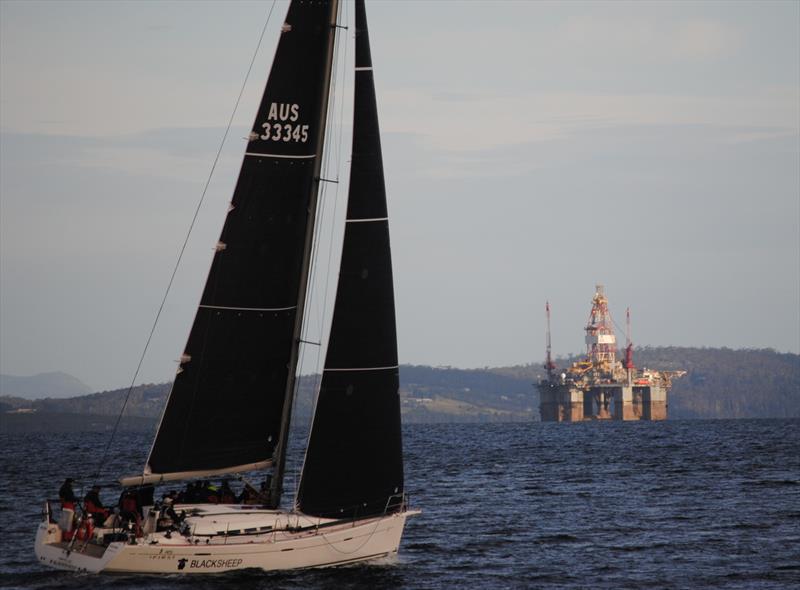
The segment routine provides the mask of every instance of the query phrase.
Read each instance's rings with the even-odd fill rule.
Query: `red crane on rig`
[[[628,307],[626,311],[626,340],[625,357],[623,363],[623,368],[629,370],[635,369],[633,358],[633,344],[631,340],[631,331],[630,308]]]

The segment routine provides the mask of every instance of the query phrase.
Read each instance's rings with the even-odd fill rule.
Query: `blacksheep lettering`
[[[204,559],[200,560],[190,560],[190,568],[210,569],[215,568],[231,568],[236,567],[242,564],[243,559]]]

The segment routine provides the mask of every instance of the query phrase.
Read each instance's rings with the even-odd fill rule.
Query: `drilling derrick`
[[[610,374],[614,371],[616,364],[616,339],[613,327],[613,322],[608,307],[608,301],[604,293],[604,285],[596,285],[596,291],[592,301],[592,306],[588,323],[585,329],[586,333],[585,340],[587,348],[587,357],[592,363],[596,372]]]
[[[634,365],[630,326],[630,310],[627,311],[626,346],[622,362],[617,360],[617,344],[613,323],[603,285],[597,285],[588,322],[585,328],[586,357],[572,364],[558,375],[552,357],[550,334],[550,306],[546,303],[547,327],[547,354],[544,366],[548,376],[539,383],[541,421],[628,420],[664,420],[667,416],[667,395],[673,379],[684,375],[685,371],[657,371],[645,369],[638,370]]]

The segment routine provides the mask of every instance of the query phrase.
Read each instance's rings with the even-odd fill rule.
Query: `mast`
[[[279,506],[282,493],[292,409],[296,380],[296,374],[300,348],[312,250],[319,190],[321,180],[322,158],[326,128],[327,115],[338,12],[338,0],[330,0],[329,26],[322,86],[323,91],[319,114],[316,146],[308,212],[306,236],[303,251],[300,283],[297,302],[297,311],[292,337],[292,345],[288,367],[289,375],[286,385],[281,425],[280,437],[274,455],[275,466],[271,485],[270,502],[273,508]]]

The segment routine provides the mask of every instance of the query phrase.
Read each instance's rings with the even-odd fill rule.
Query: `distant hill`
[[[76,378],[63,372],[51,372],[28,376],[17,376],[0,374],[0,396],[9,396],[30,399],[38,399],[47,397],[56,398],[68,398],[91,393],[91,388]]]
[[[636,366],[667,370],[686,370],[688,375],[675,381],[669,400],[669,418],[743,418],[800,417],[800,355],[781,353],[771,350],[744,350],[666,347],[645,347],[635,352]],[[534,385],[543,374],[540,363],[518,366],[467,370],[451,368],[403,365],[400,370],[401,408],[405,422],[499,422],[539,420],[538,393]],[[32,400],[9,396],[0,397],[0,431],[30,430],[47,417],[48,429],[56,428],[60,421],[69,429],[79,428],[81,423],[72,417],[79,416],[94,429],[106,429],[105,417],[118,416],[128,390],[121,389],[62,399],[53,398]],[[139,385],[132,390],[125,412],[127,428],[151,428],[160,415],[170,388],[170,383]],[[300,420],[307,420],[311,413],[313,395],[319,376],[312,375],[301,378],[295,413]],[[562,367],[575,359],[557,359]]]
[[[800,354],[780,353],[770,349],[733,350],[729,349],[658,347],[641,349],[636,360],[638,365],[669,370],[683,369],[689,372],[686,376],[674,382],[669,407],[670,416],[676,418],[777,418],[800,417]]]
[[[410,422],[493,422],[528,421],[538,418],[538,397],[530,379],[512,377],[481,369],[466,370],[447,367],[432,368],[427,366],[403,365],[400,369],[400,389],[403,419]]]
[[[67,399],[54,399],[50,398],[33,401],[29,406],[37,411],[117,416],[123,408],[128,389],[105,391]],[[156,418],[160,416],[171,384],[166,382],[161,384],[145,384],[134,387],[131,391],[130,397],[125,408],[125,416]],[[5,401],[0,397],[0,402]]]

